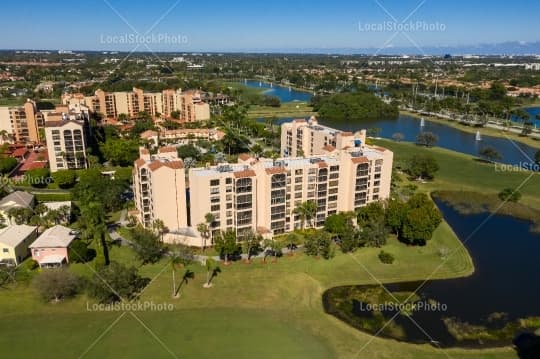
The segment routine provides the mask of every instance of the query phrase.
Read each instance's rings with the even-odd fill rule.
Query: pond
[[[485,146],[492,146],[498,151],[502,158],[499,162],[507,164],[518,165],[526,163],[530,163],[538,149],[532,147],[519,142],[509,140],[505,138],[501,138],[489,136],[482,136],[480,141],[478,141],[475,134],[462,131],[458,129],[440,123],[425,121],[424,126],[421,126],[421,121],[414,117],[404,115],[400,115],[398,119],[394,120],[385,120],[365,121],[358,123],[349,121],[345,122],[328,121],[321,118],[318,119],[319,123],[341,130],[354,132],[363,128],[378,128],[381,130],[379,136],[385,138],[391,139],[394,134],[399,132],[404,135],[404,141],[414,142],[418,134],[424,131],[436,133],[439,138],[436,146],[467,154],[474,156],[478,156],[479,149]],[[276,124],[292,121],[292,118],[279,118]]]
[[[406,309],[380,334],[384,336],[415,343],[429,343],[433,341],[442,347],[461,346],[487,346],[510,345],[512,338],[519,329],[519,325],[513,325],[517,319],[540,316],[540,283],[538,279],[540,264],[538,257],[540,250],[540,236],[529,231],[530,223],[507,216],[495,215],[486,221],[490,214],[462,215],[446,203],[436,200],[438,206],[447,221],[468,250],[474,262],[475,272],[472,276],[458,279],[428,281],[417,293],[417,299],[425,309],[410,310]],[[323,296],[323,302],[327,311],[354,326],[372,333],[377,332],[381,326],[397,312],[383,307],[382,316],[377,317],[365,301],[365,291],[376,291],[376,286],[348,286],[329,289]],[[390,291],[405,299],[404,293],[414,292],[423,282],[408,282],[385,285]],[[452,333],[452,329],[464,337],[459,340]],[[540,324],[537,319],[530,325],[537,328]],[[405,315],[410,314],[418,326]]]
[[[281,102],[288,102],[299,101],[306,102],[310,101],[312,95],[310,92],[297,90],[291,88],[265,82],[253,80],[246,80],[242,82],[245,86],[253,88],[259,88],[266,89],[263,94],[275,96],[279,98]]]

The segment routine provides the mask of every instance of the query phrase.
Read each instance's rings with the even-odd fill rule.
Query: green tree
[[[42,298],[47,301],[53,300],[57,302],[63,299],[75,296],[81,288],[81,282],[78,277],[65,268],[59,268],[55,269],[49,269],[44,271],[34,278],[33,283],[34,287]]]
[[[152,231],[141,227],[137,227],[131,230],[133,243],[133,248],[137,256],[142,262],[143,264],[154,263],[158,262],[162,257],[164,253],[164,249],[163,244],[158,235],[157,235]]]
[[[9,173],[16,167],[18,163],[16,159],[12,157],[3,157],[5,158],[0,158],[0,173],[4,174],[8,174]]]
[[[60,188],[64,189],[73,187],[76,183],[77,176],[75,171],[71,170],[59,170],[59,171],[52,173],[52,177],[55,183],[57,183]]]
[[[177,152],[179,157],[183,159],[190,157],[196,160],[199,160],[201,156],[201,153],[197,147],[192,144],[188,144],[177,147]]]
[[[480,156],[486,160],[486,161],[491,162],[498,160],[499,160],[503,157],[500,154],[494,147],[490,146],[485,146],[481,148],[480,147],[479,154]]]
[[[410,176],[419,180],[426,179],[433,179],[435,174],[439,170],[439,166],[436,159],[429,155],[416,154],[408,161],[408,166],[406,170]]]
[[[231,256],[237,254],[239,251],[239,246],[237,242],[236,232],[232,230],[228,230],[226,231],[220,231],[218,235],[214,239],[214,247],[216,250],[225,261],[226,264],[229,260]]]
[[[164,234],[168,232],[168,228],[165,226],[164,222],[160,219],[155,219],[152,223],[152,227],[155,232],[157,232],[160,237],[160,238],[163,243],[163,238]]]
[[[306,222],[309,222],[308,223],[315,217],[317,209],[317,206],[315,202],[311,200],[308,200],[308,201],[298,204],[294,210],[294,213],[299,215],[301,222],[301,229],[303,230],[305,227]]]
[[[89,281],[88,286],[89,294],[103,303],[113,303],[119,301],[127,301],[136,297],[148,283],[150,279],[141,277],[138,273],[136,267],[128,267],[122,264],[113,261],[107,266],[98,267],[96,272]]]
[[[139,144],[138,139],[110,139],[104,143],[100,144],[100,149],[105,159],[115,166],[129,166],[133,165],[133,162],[138,158],[139,154]]]
[[[262,236],[258,234],[251,230],[243,233],[241,239],[243,252],[247,255],[248,263],[250,260],[252,255],[256,255],[260,249],[260,244],[262,240]]]
[[[399,237],[403,222],[407,212],[407,206],[403,202],[398,199],[390,199],[387,203],[385,214],[385,222],[389,229]]]
[[[76,263],[85,263],[89,262],[94,259],[96,255],[96,251],[92,248],[88,248],[88,245],[82,240],[78,239],[73,241],[70,245],[68,249],[68,254],[71,262]]]
[[[427,147],[431,147],[435,145],[438,141],[438,136],[435,134],[431,132],[422,132],[417,136],[416,141],[417,145],[422,145]]]
[[[521,198],[521,194],[518,190],[514,190],[510,188],[504,188],[498,195],[498,196],[501,201],[518,202]]]
[[[323,231],[318,231],[305,237],[304,249],[306,254],[312,256],[320,256],[326,259],[331,259],[334,255],[334,251],[332,245],[332,240],[330,236],[327,232]]]
[[[33,169],[26,172],[25,175],[26,181],[33,187],[39,188],[43,188],[47,186],[49,177],[49,170],[46,168],[40,168],[36,169]]]
[[[181,246],[178,250],[170,253],[170,262],[172,273],[172,282],[173,286],[172,291],[172,297],[177,299],[180,295],[180,289],[182,284],[188,281],[188,279],[193,277],[193,272],[186,268],[186,271],[182,279],[180,286],[176,286],[176,270],[180,267],[186,267],[193,263],[194,259],[193,251],[189,247],[185,246]]]
[[[211,283],[214,277],[220,272],[220,268],[217,264],[216,260],[211,257],[207,257],[205,261],[205,267],[207,272],[205,285],[204,283],[203,287],[206,288],[210,288],[212,287],[212,283]]]

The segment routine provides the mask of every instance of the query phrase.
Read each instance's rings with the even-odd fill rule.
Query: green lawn
[[[381,264],[377,257],[378,249],[362,249],[351,255],[337,253],[336,257],[328,261],[305,256],[300,253],[264,263],[258,258],[251,265],[239,262],[226,266],[222,265],[222,272],[215,279],[213,288],[204,290],[205,270],[199,265],[190,266],[195,272],[195,278],[181,290],[181,299],[170,299],[171,274],[166,261],[140,267],[141,274],[154,279],[142,296],[142,300],[157,303],[173,303],[174,311],[135,313],[143,322],[177,357],[202,358],[212,357],[237,358],[391,358],[400,352],[400,358],[447,358],[446,354],[427,345],[414,345],[375,338],[354,329],[331,316],[324,314],[321,301],[321,292],[332,286],[356,283],[374,283],[372,275],[383,281],[408,280],[420,279],[444,262],[439,254],[440,248],[458,249],[458,253],[443,265],[435,277],[442,278],[469,274],[472,269],[470,258],[446,224],[442,224],[428,245],[422,248],[405,246],[392,238],[384,249],[396,256],[396,262],[391,266]],[[8,330],[0,338],[0,345],[17,347],[17,351],[10,352],[10,357],[19,358],[34,357],[44,353],[53,353],[60,358],[79,357],[121,313],[87,312],[87,303],[94,303],[83,296],[58,304],[43,304],[25,283],[0,291],[0,305],[3,309],[0,319]],[[143,326],[128,313],[88,351],[86,358],[114,357],[171,357]],[[509,348],[483,351],[448,350],[448,354],[461,358],[508,358],[512,352]],[[118,261],[140,266],[129,247],[112,247],[110,256]],[[92,269],[85,264],[71,265],[72,270],[83,275],[91,275]],[[357,356],[358,351],[370,340],[374,340]],[[30,337],[36,345],[25,345]]]
[[[282,103],[280,107],[259,106],[255,105],[251,106],[248,112],[248,116],[253,118],[270,117],[293,117],[300,118],[309,117],[316,114],[313,109],[308,103],[304,102],[288,102],[286,103]]]
[[[415,154],[430,154],[436,158],[440,168],[435,176],[435,180],[424,184],[416,183],[420,189],[428,191],[437,190],[475,191],[486,194],[498,193],[505,188],[515,188],[520,187],[519,191],[524,195],[521,202],[535,208],[540,208],[540,176],[537,172],[528,179],[532,172],[501,172],[496,170],[495,165],[481,162],[476,157],[447,150],[439,147],[427,148],[410,143],[387,140],[370,140],[377,144],[388,148],[394,152],[394,161],[405,160]]]

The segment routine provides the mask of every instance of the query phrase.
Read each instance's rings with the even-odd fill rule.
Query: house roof
[[[166,146],[158,149],[158,153],[166,153],[177,152],[177,149],[174,147],[170,146]]]
[[[281,167],[273,167],[271,168],[266,168],[265,171],[268,174],[276,174],[285,173],[288,171],[285,168]]]
[[[25,225],[11,225],[7,227],[0,230],[0,242],[8,246],[15,247],[23,241],[33,232],[37,229],[37,227]]]
[[[241,153],[239,156],[240,159],[244,161],[248,160],[252,158],[249,154],[245,153]]]
[[[72,205],[71,201],[50,201],[48,202],[41,202],[50,210],[57,210],[65,206],[69,207],[71,210]]]
[[[324,150],[328,152],[331,152],[337,149],[333,146],[331,145],[327,145],[323,147],[323,151]]]
[[[39,248],[46,247],[44,248],[55,247],[61,247],[65,248],[68,247],[75,237],[70,228],[59,225],[56,225],[50,228],[49,228],[42,233],[30,246],[30,248]]]
[[[155,131],[151,130],[147,130],[143,132],[140,135],[141,138],[146,139],[152,137],[158,136],[158,133]]]
[[[0,208],[5,209],[16,207],[23,207],[27,208],[31,207],[31,204],[35,196],[27,192],[21,191],[16,191],[9,194],[0,200]]]
[[[14,150],[12,154],[13,157],[20,157],[25,155],[28,151],[26,148],[22,147]]]

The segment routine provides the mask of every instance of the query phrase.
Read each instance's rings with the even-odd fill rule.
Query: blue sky
[[[387,43],[394,31],[372,31],[379,25],[393,26],[391,17],[382,9],[380,4],[400,23],[423,1],[393,0],[317,1],[298,0],[250,1],[193,1],[181,0],[174,6],[176,0],[150,1],[119,0],[69,1],[8,0],[2,2],[2,13],[0,17],[0,48],[13,48],[95,50],[117,50],[130,51],[137,45],[132,42],[127,44],[118,43],[118,37],[135,33],[108,5],[108,1],[138,33],[144,33],[172,7],[171,12],[162,18],[149,35],[179,37],[180,43],[153,40],[148,46],[152,51],[232,51],[239,50],[309,48],[374,48],[412,46],[411,39],[420,46],[465,45],[511,41],[540,41],[538,22],[540,2],[531,0],[502,1],[426,0],[407,21],[433,27],[437,30],[414,29],[406,32],[410,39],[400,34]],[[140,41],[139,50],[148,50]]]

